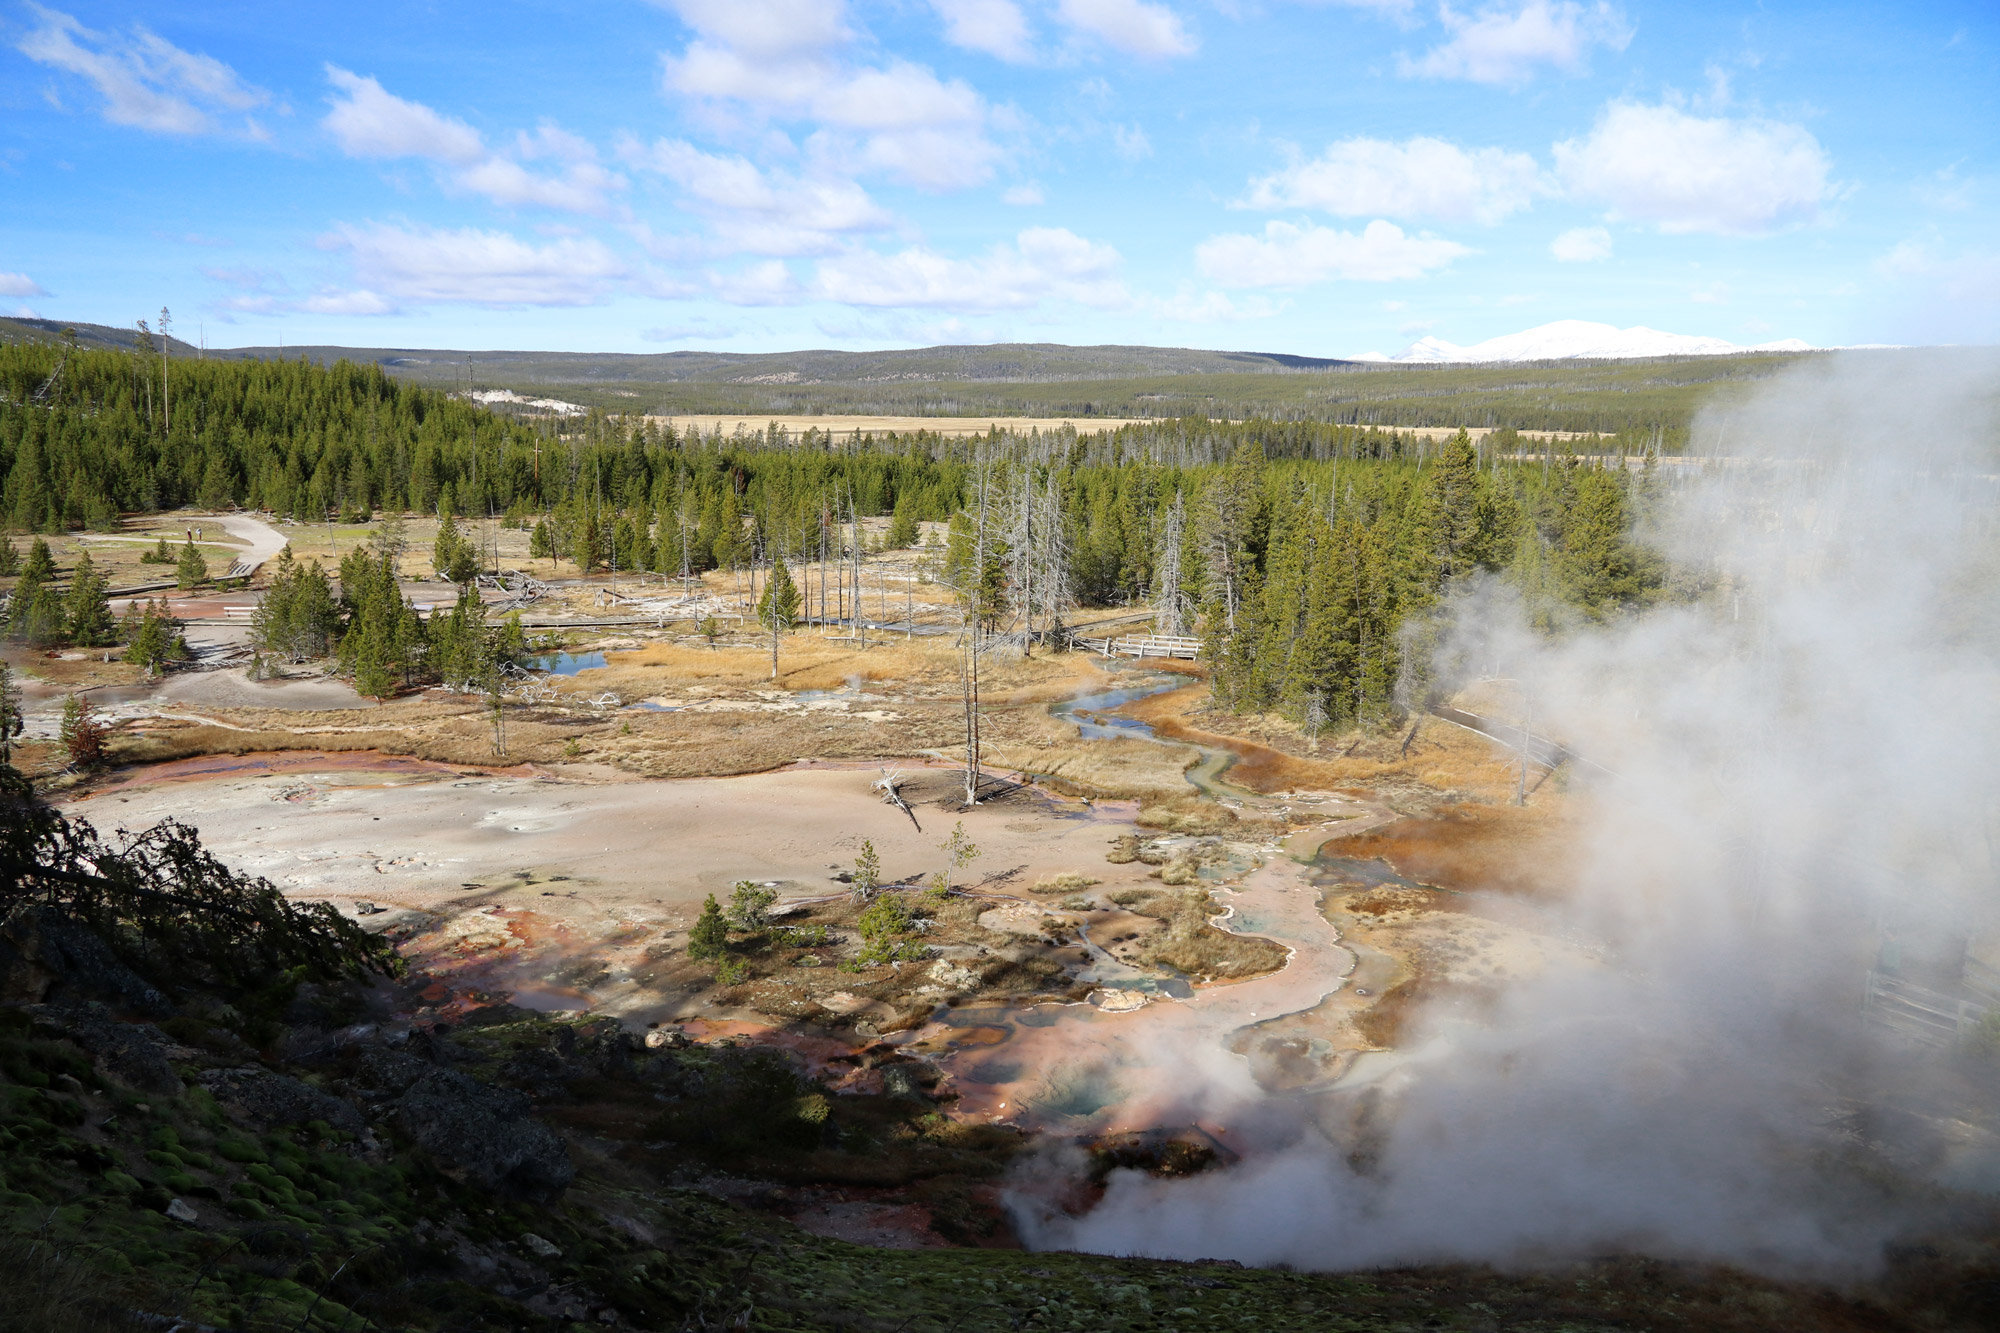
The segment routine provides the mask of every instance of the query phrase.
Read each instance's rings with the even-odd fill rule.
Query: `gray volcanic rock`
[[[253,1067],[203,1071],[196,1080],[209,1090],[225,1108],[264,1129],[277,1125],[297,1125],[319,1120],[337,1129],[359,1136],[367,1128],[363,1117],[352,1104],[293,1077]]]
[[[565,1144],[555,1133],[528,1117],[529,1101],[519,1093],[492,1088],[456,1071],[434,1068],[412,1084],[395,1105],[395,1118],[400,1127],[450,1174],[471,1184],[494,1190],[506,1190],[534,1198],[549,1198],[563,1191],[576,1175]]]
[[[172,1013],[172,1005],[164,995],[125,965],[96,933],[56,907],[38,904],[17,907],[0,920],[0,1001],[29,1004],[97,999],[120,1009],[156,1018]]]
[[[171,1044],[165,1034],[150,1024],[117,1022],[95,1005],[71,1009],[39,1004],[30,1008],[39,1029],[70,1040],[91,1055],[97,1070],[137,1090],[158,1095],[171,1095],[182,1091],[184,1086],[167,1053]]]

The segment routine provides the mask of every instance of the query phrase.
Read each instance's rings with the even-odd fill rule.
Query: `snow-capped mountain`
[[[1409,363],[1433,362],[1442,363],[1504,362],[1567,359],[1621,359],[1666,356],[1718,355],[1760,351],[1814,351],[1810,345],[1796,338],[1746,347],[1717,338],[1667,333],[1639,326],[1621,330],[1612,325],[1576,320],[1564,320],[1462,347],[1434,337],[1424,337],[1393,357],[1371,352],[1354,358],[1358,360]]]

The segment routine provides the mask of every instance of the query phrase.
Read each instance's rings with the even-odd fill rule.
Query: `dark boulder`
[[[73,1008],[39,1005],[30,1008],[38,1033],[71,1041],[91,1055],[97,1070],[143,1093],[171,1096],[183,1090],[183,1084],[168,1055],[169,1039],[152,1024],[118,1022],[96,1005]]]
[[[409,1137],[451,1175],[477,1187],[535,1198],[552,1198],[567,1187],[576,1173],[563,1140],[528,1116],[529,1102],[521,1093],[492,1088],[456,1071],[433,1068],[408,1087],[396,1105],[395,1120]]]
[[[70,1003],[96,999],[114,1008],[151,1017],[164,1017],[173,1011],[168,998],[124,964],[98,934],[56,907],[37,904],[16,907],[0,920],[0,1001],[23,1004]]]
[[[196,1077],[230,1113],[260,1129],[304,1124],[319,1120],[334,1128],[358,1136],[367,1129],[364,1119],[352,1104],[293,1077],[253,1067],[204,1071]]]

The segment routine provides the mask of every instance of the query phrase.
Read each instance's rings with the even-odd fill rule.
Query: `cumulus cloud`
[[[977,259],[954,259],[919,245],[891,254],[859,252],[824,260],[818,265],[812,293],[820,299],[861,306],[942,308],[980,310],[1029,308],[1046,300],[1068,301],[1102,308],[1127,306],[1130,298],[1116,272],[1122,260],[1115,249],[1060,228],[1031,228],[1021,231],[1012,243],[999,243]]]
[[[648,146],[629,141],[620,152],[631,166],[666,177],[682,189],[685,206],[711,220],[716,235],[712,247],[730,251],[791,256],[833,253],[853,234],[885,230],[894,220],[854,181],[828,177],[802,177],[768,171],[742,157],[707,153],[682,140],[659,140]]]
[[[1262,234],[1225,234],[1203,241],[1196,249],[1197,266],[1210,280],[1229,288],[1298,288],[1328,280],[1387,281],[1422,277],[1471,252],[1470,248],[1442,238],[1409,235],[1393,223],[1377,219],[1357,233],[1308,224],[1303,226],[1276,220],[1268,222]]]
[[[692,42],[683,54],[662,56],[663,81],[669,93],[738,108],[758,115],[818,122],[810,142],[815,151],[848,169],[879,171],[923,188],[945,190],[988,180],[999,150],[986,133],[989,113],[983,99],[963,80],[944,80],[925,67],[899,60],[879,68],[857,68],[816,50],[768,58],[705,38]]]
[[[1604,227],[1583,227],[1565,230],[1551,242],[1550,253],[1557,261],[1574,263],[1602,261],[1612,255],[1612,237]]]
[[[1180,16],[1164,6],[1140,0],[1058,0],[1057,16],[1066,26],[1086,34],[1123,53],[1147,59],[1166,59],[1193,54],[1197,45]]]
[[[377,80],[328,64],[325,74],[336,91],[322,124],[348,156],[372,158],[417,158],[444,167],[447,182],[510,207],[528,206],[600,214],[625,180],[597,163],[595,149],[585,140],[546,122],[533,133],[518,134],[511,153],[490,151],[481,133],[462,121],[386,91]],[[553,175],[529,171],[523,161],[550,161],[559,165]]]
[[[1671,106],[1619,101],[1608,105],[1589,134],[1554,145],[1556,169],[1572,197],[1601,202],[1618,218],[1655,224],[1662,232],[1755,235],[1810,221],[1829,192],[1829,157],[1812,134],[1799,125],[1758,118],[1700,117]]]
[[[101,114],[110,122],[162,133],[193,135],[219,131],[217,117],[223,113],[244,113],[271,100],[267,91],[245,82],[224,62],[184,50],[138,24],[122,34],[102,33],[83,26],[71,15],[30,3],[27,7],[37,23],[16,45],[32,61],[82,77],[96,87],[105,102]],[[246,116],[229,131],[258,140],[269,137],[255,121]]]
[[[1495,85],[1516,86],[1529,82],[1543,66],[1575,74],[1584,68],[1591,48],[1599,46],[1622,51],[1634,35],[1620,12],[1604,0],[1590,7],[1568,0],[1527,0],[1518,11],[1488,8],[1473,16],[1460,13],[1447,4],[1440,4],[1440,20],[1450,34],[1449,40],[1416,59],[1402,58],[1399,71],[1406,76],[1462,79]]]
[[[957,46],[986,53],[1010,62],[1025,62],[1032,58],[1031,35],[1026,18],[1014,0],[932,0],[932,7],[944,22],[946,40]]]
[[[1334,143],[1320,156],[1252,181],[1247,205],[1257,208],[1309,208],[1344,217],[1365,216],[1493,224],[1528,206],[1542,187],[1539,167],[1530,155],[1494,148],[1466,149],[1434,137],[1418,136],[1399,143],[1358,136]]]
[[[628,274],[625,264],[602,243],[589,237],[564,237],[539,246],[503,232],[471,228],[445,229],[373,223],[361,226],[342,224],[321,240],[322,247],[347,253],[360,288],[349,297],[360,303],[365,292],[385,301],[462,303],[489,306],[588,305],[603,298],[614,283]]]
[[[327,79],[337,91],[322,124],[348,156],[389,158],[412,157],[459,165],[477,163],[488,153],[482,136],[467,123],[441,114],[431,108],[388,93],[377,80],[328,64],[325,69]]]
[[[42,297],[50,294],[25,273],[0,271],[0,297],[21,298]]]

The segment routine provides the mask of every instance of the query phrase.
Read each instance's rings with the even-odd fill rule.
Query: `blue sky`
[[[1762,342],[2000,341],[2000,9],[1987,0],[1898,6],[1479,0],[661,0],[657,3],[26,5],[0,0],[0,310],[120,325],[171,306],[176,334],[219,345],[286,343],[633,351],[900,346],[993,341],[1124,342],[1340,355],[1395,350],[1426,334],[1465,344],[1561,318]]]

